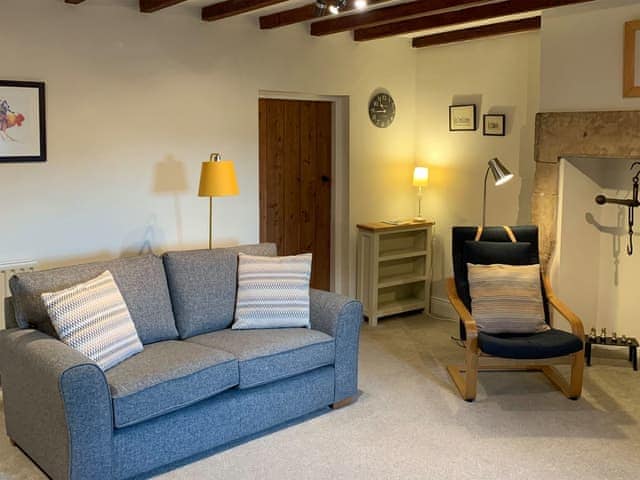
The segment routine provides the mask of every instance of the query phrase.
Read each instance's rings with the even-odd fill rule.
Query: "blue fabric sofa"
[[[162,257],[148,255],[16,275],[10,281],[15,328],[0,332],[0,367],[7,435],[53,479],[127,479],[182,460],[323,408],[347,403],[357,395],[357,359],[362,310],[361,303],[329,292],[311,290],[311,328],[233,331],[231,327],[236,293],[237,253],[276,255],[275,245],[263,244],[233,248],[165,253]],[[145,350],[103,373],[94,362],[51,336],[53,331],[40,296],[42,292],[65,288],[109,270],[120,287]]]

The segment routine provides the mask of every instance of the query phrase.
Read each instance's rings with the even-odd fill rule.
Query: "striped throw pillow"
[[[240,253],[238,269],[238,290],[233,329],[248,329],[302,327],[310,328],[309,307],[309,287],[312,258],[311,254],[282,257],[272,257],[252,256]]]
[[[470,290],[472,314],[480,331],[492,334],[508,333],[515,334],[530,334],[537,333],[550,329],[546,323],[541,290],[539,264],[522,266],[505,265],[501,264],[485,265],[477,265],[468,263],[468,275]]]
[[[95,361],[102,370],[107,370],[131,356],[142,351],[143,347],[121,293],[110,272],[106,271],[96,278],[61,291],[41,294],[53,325],[60,339],[65,343]]]

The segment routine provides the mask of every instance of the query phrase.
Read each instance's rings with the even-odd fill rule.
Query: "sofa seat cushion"
[[[239,384],[238,362],[231,353],[182,341],[166,341],[147,345],[141,353],[122,362],[105,373],[111,391],[116,429],[129,426],[184,407],[217,394]]]
[[[319,331],[299,328],[285,328],[281,329],[249,330],[236,330],[228,329],[192,337],[187,342],[195,343],[219,350],[228,352],[237,358],[239,363],[239,388],[243,389],[262,385],[309,371],[327,365],[333,364],[335,357],[335,345],[333,337]]]

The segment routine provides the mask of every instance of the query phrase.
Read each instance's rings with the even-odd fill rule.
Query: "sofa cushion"
[[[34,272],[18,273],[11,278],[10,286],[13,297],[17,324],[22,328],[34,327],[52,336],[56,336],[44,303],[41,297],[42,293],[61,290],[94,278],[106,270],[111,272],[124,298],[139,336],[143,344],[178,338],[162,260],[153,254],[101,262],[97,262]]]
[[[531,265],[505,265],[501,264],[487,265],[476,265],[469,263],[468,267],[472,311],[479,330],[492,334],[509,333],[518,334],[529,334],[538,333],[550,329],[545,320],[545,315],[540,284],[540,268],[539,264]]]
[[[238,385],[238,362],[230,353],[182,341],[165,341],[146,346],[143,352],[122,362],[105,373],[111,392],[113,403],[115,426],[121,428],[147,420],[187,406]]]
[[[217,350],[221,350],[231,353],[239,361],[239,389],[249,388],[272,382],[306,372],[323,366],[333,364],[335,357],[335,343],[333,337],[316,330],[292,328],[265,330],[235,330],[227,329],[189,338],[187,342],[200,344]]]
[[[166,252],[163,256],[178,331],[183,339],[196,335],[223,329],[229,327],[233,320],[236,293],[238,253],[243,252],[251,255],[276,256],[276,248],[274,244],[261,244],[217,249]]]
[[[238,265],[238,280],[236,309],[232,329],[247,329],[301,327],[310,328],[309,307],[309,285],[311,273],[312,253],[291,256],[277,257],[254,256],[240,253]]]
[[[143,350],[143,348],[127,307],[117,286],[110,272],[106,271],[94,279],[60,291],[41,294],[46,306],[53,325],[60,339],[66,344],[95,361],[102,370],[106,370]]]

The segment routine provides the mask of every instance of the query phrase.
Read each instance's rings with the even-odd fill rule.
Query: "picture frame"
[[[45,82],[35,82],[0,80],[0,163],[29,162],[45,162],[47,158],[46,151],[46,123],[45,100]]]
[[[633,20],[625,23],[623,59],[623,97],[640,97],[640,76],[637,71],[640,66],[640,60],[638,57],[640,50],[640,20]]]
[[[503,114],[484,114],[483,117],[483,136],[505,136],[506,128],[506,116]]]
[[[471,104],[469,105],[453,105],[449,106],[449,131],[473,131],[477,130],[476,113],[476,104]]]

